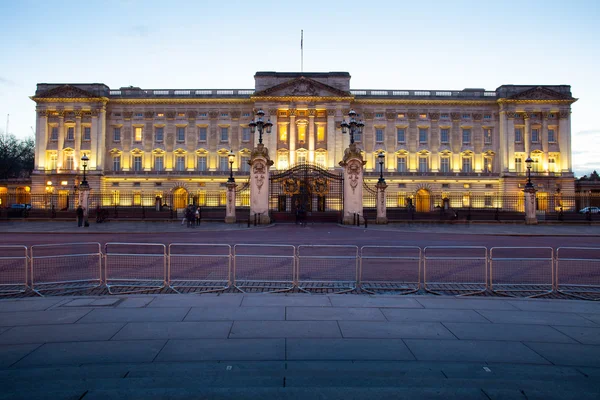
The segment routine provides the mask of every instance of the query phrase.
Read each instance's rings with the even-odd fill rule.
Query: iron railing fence
[[[173,243],[168,246],[160,243],[132,243],[110,242],[103,247],[97,242],[24,246],[0,246],[0,294],[18,294],[29,290],[39,295],[63,294],[105,287],[110,294],[143,292],[168,288],[176,292],[195,292],[222,291],[234,288],[243,292],[253,291],[268,292],[296,290],[308,292],[338,293],[357,290],[373,293],[387,292],[410,293],[423,289],[428,292],[467,295],[488,293],[512,296],[533,297],[554,293],[589,299],[600,299],[600,247],[559,247],[556,251],[550,247],[493,247],[489,249],[482,246],[364,246],[360,248],[352,245],[314,245],[240,244],[236,245]]]

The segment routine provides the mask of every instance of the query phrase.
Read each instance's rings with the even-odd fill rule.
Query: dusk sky
[[[383,1],[379,2],[349,1],[313,1],[293,2],[271,1],[172,2],[158,1],[15,1],[0,0],[0,43],[2,50],[0,65],[0,130],[6,130],[6,118],[10,114],[9,132],[21,137],[31,135],[35,125],[35,103],[28,98],[35,93],[36,83],[104,83],[113,88],[132,85],[147,89],[168,88],[253,88],[255,71],[300,71],[300,30],[304,29],[304,72],[346,71],[351,73],[351,89],[434,89],[457,90],[469,87],[492,90],[503,84],[569,84],[578,101],[572,106],[573,164],[577,177],[600,168],[600,122],[597,117],[600,107],[600,79],[597,74],[600,63],[600,1],[442,1]]]

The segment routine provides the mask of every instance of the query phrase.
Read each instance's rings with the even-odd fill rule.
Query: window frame
[[[402,144],[406,143],[406,128],[405,128],[401,127],[403,128],[397,128],[397,129],[396,135],[397,143],[402,143]]]
[[[418,131],[419,137],[419,144],[427,144],[428,142],[428,129],[426,128],[419,128],[419,133]]]
[[[471,138],[472,132],[470,128],[463,128],[462,131],[462,144],[465,145],[470,145],[472,141],[471,142],[472,136]],[[467,140],[464,139],[466,138]]]

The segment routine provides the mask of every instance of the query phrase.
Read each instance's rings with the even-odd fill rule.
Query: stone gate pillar
[[[251,165],[250,178],[250,217],[252,222],[257,217],[260,224],[270,224],[270,218],[268,213],[269,209],[269,168],[273,165],[273,161],[269,158],[268,149],[262,144],[258,144],[256,148],[252,151],[249,163]]]
[[[359,149],[354,142],[345,151],[343,160],[338,164],[344,168],[344,199],[343,224],[351,225],[355,223],[355,213],[359,216],[360,223],[364,223],[363,210],[363,177],[364,165],[366,164]]]
[[[524,190],[525,214],[525,221],[527,225],[537,224],[536,207],[536,189],[532,186],[530,187],[526,186]]]
[[[234,182],[227,182],[226,184],[227,192],[226,215],[225,219],[225,223],[236,223],[236,194],[235,190],[237,186]]]
[[[379,182],[376,184],[377,196],[376,200],[377,204],[377,213],[376,224],[387,224],[388,222],[386,211],[386,200],[385,189],[387,188],[387,184],[384,182]]]
[[[83,183],[79,185],[79,203],[83,210],[83,216],[84,228],[89,226],[88,216],[89,218],[89,199],[90,189],[89,185]]]

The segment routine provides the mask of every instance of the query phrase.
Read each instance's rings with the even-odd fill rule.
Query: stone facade
[[[571,162],[571,104],[575,101],[568,86],[502,85],[494,91],[476,89],[427,91],[411,90],[356,90],[350,88],[350,75],[346,72],[312,73],[256,72],[254,89],[216,89],[146,90],[134,87],[112,89],[102,84],[39,84],[33,99],[37,106],[35,169],[32,179],[31,193],[70,192],[81,176],[80,158],[85,154],[90,158],[88,181],[92,190],[117,193],[107,198],[107,206],[119,200],[118,192],[143,192],[158,195],[176,191],[197,195],[207,191],[225,191],[229,168],[227,156],[231,150],[237,156],[232,168],[238,182],[248,180],[252,151],[258,142],[248,128],[256,110],[263,109],[273,125],[272,133],[262,138],[277,171],[298,163],[307,162],[319,164],[331,170],[338,169],[350,139],[341,133],[340,124],[350,109],[354,109],[366,125],[362,135],[356,139],[364,161],[364,180],[373,187],[378,179],[377,154],[384,151],[388,197],[397,195],[399,204],[421,189],[436,194],[507,194],[520,192],[525,182],[525,160],[529,154],[534,159],[533,180],[539,193],[552,193],[559,187],[563,193],[574,193],[574,183]]]

